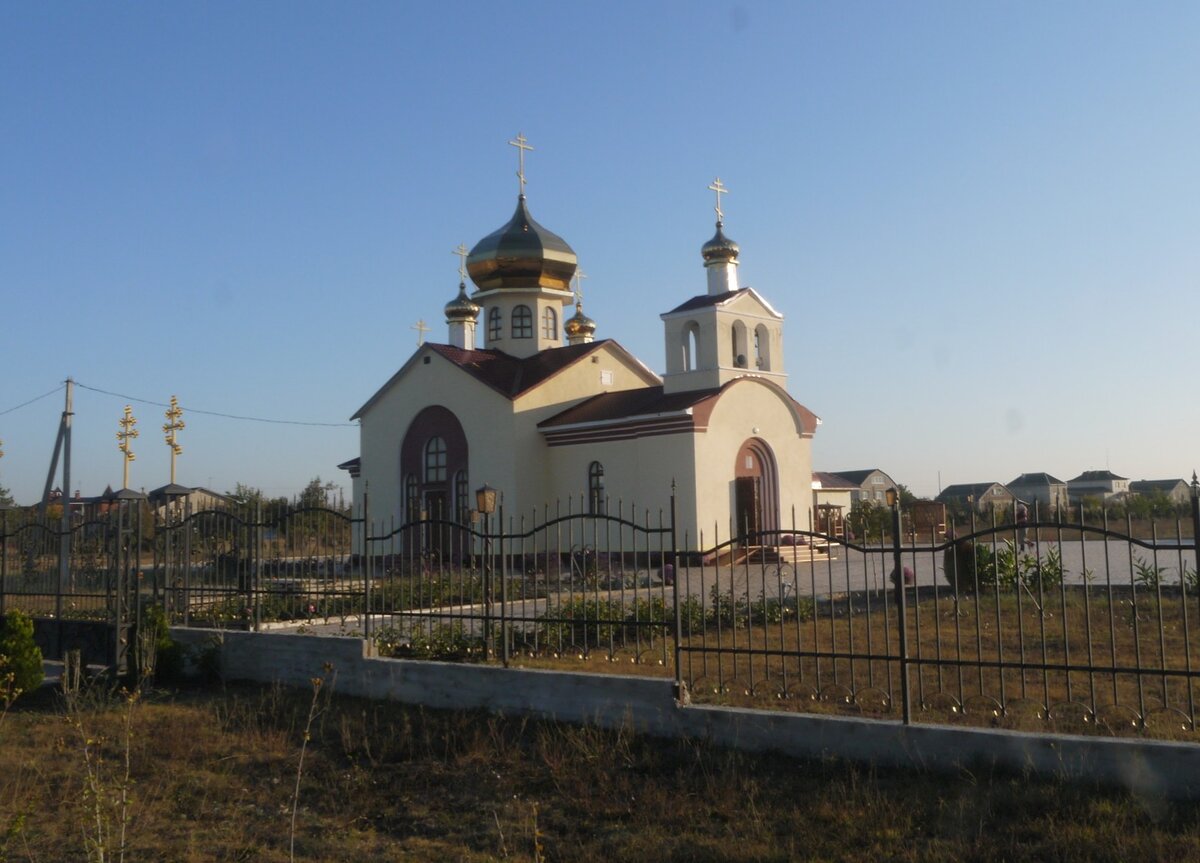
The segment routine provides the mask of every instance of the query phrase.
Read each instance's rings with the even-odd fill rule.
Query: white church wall
[[[699,502],[697,517],[707,536],[714,523],[720,527],[722,539],[726,539],[734,508],[735,459],[742,444],[751,437],[767,442],[775,458],[779,483],[779,526],[785,529],[790,527],[794,507],[797,528],[807,529],[810,522],[812,500],[811,441],[798,435],[794,415],[782,396],[766,385],[749,378],[730,386],[718,400],[708,420],[708,433],[698,436],[697,455],[696,497]]]
[[[641,388],[648,385],[644,371],[632,367],[629,360],[607,345],[603,345],[590,355],[565,368],[533,390],[520,396],[513,405],[515,426],[512,458],[518,467],[507,500],[524,510],[547,504],[553,506],[559,499],[576,498],[587,491],[586,472],[579,477],[568,477],[567,482],[561,485],[547,462],[549,449],[536,425],[570,406],[599,393]]]
[[[370,504],[369,517],[376,522],[402,517],[402,486],[400,474],[400,449],[406,432],[415,416],[429,405],[442,405],[454,413],[463,427],[469,446],[469,480],[472,490],[486,482],[497,488],[512,487],[515,475],[514,466],[507,456],[513,447],[514,426],[508,399],[460,370],[439,355],[429,354],[429,365],[419,362],[363,415],[361,436],[362,480],[369,485]]]
[[[642,524],[646,510],[650,511],[652,525],[658,525],[658,513],[662,511],[664,520],[669,519],[672,480],[678,480],[676,511],[680,524],[693,522],[695,503],[690,484],[686,480],[695,470],[694,443],[692,434],[674,434],[548,448],[547,475],[557,498],[571,498],[576,507],[582,497],[586,507],[588,474],[591,463],[598,460],[604,469],[605,491],[609,501],[611,515],[618,515],[618,503],[624,507],[623,512],[629,518],[635,506],[638,514],[636,520]]]

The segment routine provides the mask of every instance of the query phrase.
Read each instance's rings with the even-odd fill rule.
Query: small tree
[[[18,694],[35,690],[40,686],[44,678],[42,652],[33,639],[33,620],[21,611],[14,609],[8,612],[0,626],[0,677],[12,675],[11,686],[14,691],[13,698]]]

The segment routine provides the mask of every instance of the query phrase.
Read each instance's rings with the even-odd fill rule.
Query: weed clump
[[[44,680],[42,652],[33,639],[33,620],[20,610],[13,609],[9,611],[0,624],[0,676],[9,680],[9,687],[17,694],[36,690]]]

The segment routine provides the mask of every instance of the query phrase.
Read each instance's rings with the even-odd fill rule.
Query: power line
[[[214,411],[210,411],[194,408],[184,405],[179,406],[188,413],[206,415],[238,420],[271,424],[318,427],[357,427],[356,423],[345,423],[311,422],[275,419],[247,416]],[[90,386],[76,381],[76,386],[97,393],[115,397],[127,401],[162,407],[170,407],[169,403],[134,397]]]
[[[61,384],[52,390],[16,406],[0,412],[0,416],[13,412],[21,408],[25,407],[50,396],[62,390],[65,384]]]

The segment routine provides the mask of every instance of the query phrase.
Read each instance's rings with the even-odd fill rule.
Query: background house
[[[1156,493],[1162,493],[1174,504],[1184,504],[1190,500],[1191,490],[1190,486],[1184,479],[1164,479],[1162,480],[1147,480],[1133,481],[1128,484],[1130,492],[1150,497]]]
[[[861,490],[859,486],[839,474],[814,471],[812,480],[814,512],[814,531],[836,536],[843,536],[843,520],[850,512],[855,494]]]
[[[1117,475],[1108,470],[1089,470],[1066,482],[1070,501],[1078,503],[1083,497],[1095,497],[1106,500],[1116,495],[1124,494],[1130,492],[1130,484],[1128,479]]]
[[[1054,508],[1067,506],[1069,502],[1068,488],[1066,483],[1045,472],[1024,473],[1005,485],[1017,499],[1030,503],[1036,503],[1044,507]]]
[[[233,499],[226,495],[201,487],[189,487],[177,484],[169,484],[155,489],[147,493],[147,500],[153,510],[165,512],[168,507],[172,507],[177,513],[192,512],[224,508],[232,503]]]
[[[885,494],[888,488],[896,487],[896,482],[887,474],[879,469],[867,469],[863,470],[838,471],[832,473],[841,478],[844,483],[854,489],[852,493],[852,502],[861,500],[874,502],[882,504],[886,499]]]
[[[982,483],[966,483],[947,486],[934,500],[941,503],[966,509],[973,508],[981,514],[998,507],[1011,507],[1015,499],[1013,492],[1004,485],[997,482],[984,482]]]

